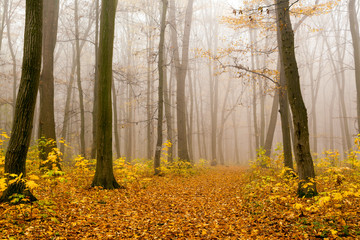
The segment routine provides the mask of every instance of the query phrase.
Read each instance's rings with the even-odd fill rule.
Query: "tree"
[[[350,27],[353,44],[354,53],[355,73],[356,86],[357,98],[357,112],[358,134],[360,131],[360,45],[359,26],[359,22],[358,24],[356,9],[355,4],[355,0],[349,0],[348,7],[349,11],[349,15]]]
[[[294,34],[292,28],[289,11],[290,7],[289,4],[289,0],[276,0],[276,5],[277,27],[280,34],[279,42],[278,43],[280,55],[280,59],[283,65],[287,86],[289,103],[291,108],[295,133],[295,150],[294,148],[296,163],[297,161],[299,179],[298,194],[299,197],[311,197],[317,194],[316,186],[313,180],[315,176],[314,166],[310,150],[308,125],[307,112],[301,93],[300,79],[295,55],[294,42]]]
[[[12,132],[5,158],[5,173],[9,174],[9,179],[16,175],[21,179],[8,185],[7,189],[3,193],[0,199],[0,202],[10,201],[10,197],[14,194],[23,194],[31,201],[37,200],[27,188],[23,179],[26,174],[26,158],[30,142],[33,123],[34,112],[39,84],[41,64],[42,42],[42,20],[43,0],[26,0],[26,7],[25,28],[24,37],[24,45],[21,80],[15,107],[15,114],[12,128]]]
[[[159,72],[158,101],[158,109],[157,140],[154,161],[154,168],[156,176],[160,173],[159,167],[160,169],[160,160],[162,145],[162,127],[164,108],[164,81],[168,81],[164,77],[164,71],[166,70],[164,66],[164,54],[165,40],[166,20],[166,16],[168,4],[168,0],[162,0],[162,4],[161,25],[160,36],[159,49],[158,72]]]
[[[53,73],[54,69],[54,53],[57,37],[58,16],[59,10],[59,0],[46,0],[43,5],[43,66],[41,75],[39,88],[40,96],[40,101],[39,132],[39,136],[42,142],[39,146],[39,157],[42,162],[40,166],[52,169],[54,163],[58,169],[60,168],[59,157],[55,163],[51,162],[46,162],[48,155],[53,149],[57,147],[56,140],[54,108],[54,77]]]
[[[179,158],[186,161],[190,161],[187,144],[186,113],[185,90],[185,82],[187,73],[189,58],[189,49],[190,33],[192,21],[193,7],[194,0],[189,0],[188,3],[185,16],[185,24],[184,28],[182,52],[182,57],[180,61],[179,46],[177,40],[177,33],[175,21],[175,2],[171,0],[171,17],[174,21],[172,24],[172,34],[171,39],[172,45],[174,52],[174,59],[176,71],[177,87],[177,91],[176,95],[177,105],[176,109],[177,111],[177,119],[178,141],[178,154]]]
[[[79,25],[79,20],[80,22],[78,7],[78,0],[75,0],[75,29],[76,47],[76,51],[77,79],[77,83],[79,95],[80,113],[80,125],[81,123],[80,130],[80,147],[82,156],[86,157],[85,146],[85,113],[84,106],[83,93],[81,81],[81,51],[80,46]]]
[[[97,132],[96,136],[97,138],[97,146],[96,153],[97,151],[96,171],[91,187],[100,186],[106,189],[120,188],[120,186],[115,179],[113,171],[112,146],[112,108],[111,99],[112,77],[112,64],[113,52],[114,34],[117,0],[103,0],[102,4],[100,25],[99,58],[98,72],[99,74],[99,82],[97,94],[99,103],[97,105],[98,109]]]

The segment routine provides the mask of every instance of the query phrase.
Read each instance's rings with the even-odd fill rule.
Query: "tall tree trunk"
[[[83,157],[86,157],[85,136],[85,113],[84,106],[83,93],[81,79],[81,53],[80,46],[79,25],[79,20],[80,22],[78,11],[78,0],[75,0],[75,34],[76,46],[77,58],[76,56],[77,62],[77,82],[79,98],[80,110],[80,151]]]
[[[317,195],[316,184],[312,181],[315,176],[314,166],[310,151],[309,136],[307,114],[306,108],[301,94],[300,81],[295,54],[294,43],[294,34],[292,28],[289,11],[290,11],[289,0],[276,0],[277,27],[280,34],[281,41],[279,42],[280,56],[284,69],[286,81],[288,89],[288,97],[292,112],[295,135],[295,158],[297,162],[299,178],[298,197],[310,197]]]
[[[118,125],[118,119],[117,102],[116,91],[115,86],[114,79],[112,76],[112,88],[113,102],[113,106],[114,124],[114,130],[115,144],[116,154],[116,158],[120,158],[121,154],[120,149],[120,143]]]
[[[257,151],[260,147],[260,137],[258,125],[257,114],[257,94],[256,81],[255,74],[252,74],[252,90],[253,92],[252,105],[253,121],[255,141],[255,150]],[[255,58],[254,47],[252,47],[251,50],[251,66],[252,70],[256,70],[255,62]],[[251,28],[250,29],[250,41],[252,45],[256,39],[253,35],[257,36],[254,33],[255,30]]]
[[[270,118],[268,129],[266,136],[264,147],[265,152],[266,156],[270,157],[271,153],[273,140],[276,126],[278,110],[279,110],[279,92],[280,91],[276,90],[273,100],[272,108]]]
[[[5,157],[5,173],[11,174],[15,174],[23,179],[26,174],[26,158],[31,137],[31,131],[33,126],[34,108],[35,108],[40,76],[42,45],[42,20],[43,0],[26,0],[26,7],[23,59],[21,81],[15,107],[15,116],[12,128],[12,133]],[[16,193],[23,194],[31,201],[37,200],[28,190],[25,190],[25,182],[20,180],[9,185],[0,198],[0,202],[6,202],[11,200],[9,197]]]
[[[238,130],[236,124],[236,110],[232,115],[232,119],[234,135],[234,150],[235,162],[236,164],[240,164],[240,158],[239,151],[238,147],[239,149],[238,134]]]
[[[57,148],[55,127],[54,104],[54,53],[57,37],[57,32],[59,8],[59,0],[48,0],[43,2],[43,66],[39,84],[40,99],[39,132],[39,138],[41,138],[42,144],[39,144],[39,157],[42,162],[40,167],[51,170],[55,165],[59,170],[60,166],[60,159],[58,155],[55,162],[47,162],[48,154],[55,148]]]
[[[355,0],[349,0],[348,6],[349,12],[349,17],[350,27],[353,45],[354,54],[355,76],[356,87],[357,99],[357,122],[358,126],[357,132],[360,133],[360,41],[359,30],[359,26],[356,9],[355,4]]]
[[[177,119],[178,141],[178,152],[179,158],[186,161],[190,161],[188,150],[187,140],[186,117],[185,85],[186,76],[187,74],[189,49],[190,33],[192,21],[193,7],[194,0],[189,0],[185,16],[185,22],[183,38],[182,55],[181,62],[180,60],[178,43],[177,42],[177,35],[176,26],[177,25],[173,24],[172,33],[172,43],[174,50],[174,60],[176,69],[177,87],[177,92],[176,96],[177,104]],[[172,15],[171,19],[175,19],[175,5],[174,0],[172,4]]]
[[[98,98],[97,94],[98,84],[98,63],[99,33],[99,0],[96,0],[95,3],[96,4],[95,9],[95,47],[95,61],[94,88],[93,112],[92,115],[93,119],[92,120],[92,136],[93,140],[91,150],[91,158],[94,159],[96,158],[96,138],[97,122],[96,124],[97,116],[97,105],[96,105],[98,102],[97,98]]]
[[[13,109],[12,116],[12,120],[14,119],[15,111],[16,98],[17,84],[17,74],[16,69],[17,71],[17,65],[16,56],[13,48],[13,44],[11,38],[11,23],[10,14],[12,13],[8,13],[8,11],[5,12],[7,13],[3,12],[7,15],[5,16],[6,20],[6,24],[7,32],[8,44],[11,57],[12,61],[12,65],[13,85],[13,93],[12,100],[13,98],[12,107],[12,111]],[[8,3],[7,0],[4,4],[4,8],[8,8]],[[11,11],[11,6],[10,9]]]
[[[173,134],[171,106],[171,100],[169,96],[171,93],[168,88],[167,77],[167,72],[168,71],[164,70],[164,80],[163,84],[164,90],[164,103],[165,113],[167,128],[167,137],[168,141],[172,144],[168,147],[168,161],[171,162],[173,161]]]
[[[65,105],[64,116],[63,122],[63,126],[61,134],[62,141],[60,145],[60,150],[64,155],[64,159],[68,157],[65,153],[65,139],[69,139],[67,137],[69,125],[70,115],[71,100],[72,96],[74,82],[75,76],[74,78],[76,67],[76,51],[74,45],[73,46],[73,53],[72,64],[69,81],[67,85],[67,89]]]
[[[0,51],[1,53],[2,45],[3,35],[5,26],[5,22],[8,20],[6,20],[8,15],[8,10],[9,0],[4,0],[3,5],[3,9],[1,25],[0,34]]]
[[[158,98],[158,113],[157,136],[157,140],[154,161],[154,170],[156,175],[160,174],[160,160],[162,145],[163,113],[164,115],[164,90],[163,85],[164,87],[164,81],[168,81],[164,77],[164,72],[166,71],[164,59],[165,38],[166,22],[166,17],[168,5],[168,0],[162,0],[162,5],[161,24],[160,37],[159,48],[159,52],[158,69],[159,75]]]
[[[113,171],[112,146],[112,106],[111,102],[112,70],[113,46],[114,39],[115,19],[117,3],[117,0],[103,0],[102,3],[100,27],[99,56],[99,63],[98,67],[99,77],[99,86],[97,94],[99,102],[98,103],[97,138],[97,151],[96,172],[92,183],[92,187],[99,186],[103,187],[105,189],[110,189],[119,188],[120,186],[115,179]]]
[[[189,116],[187,120],[188,124],[188,144],[189,156],[192,162],[196,159],[194,159],[193,146],[193,120],[194,102],[193,84],[193,80],[191,74],[192,71],[188,71],[189,84],[188,84],[190,96],[190,106],[188,116]]]

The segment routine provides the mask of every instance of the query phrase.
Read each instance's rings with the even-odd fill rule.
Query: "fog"
[[[201,159],[214,160],[225,165],[244,164],[256,157],[257,149],[263,147],[268,133],[274,99],[278,89],[279,69],[275,14],[273,1],[261,1],[251,6],[247,1],[195,0],[190,34],[189,59],[185,84],[187,141],[190,158],[195,162]],[[358,133],[357,101],[353,42],[350,30],[347,1],[294,1],[291,9],[297,61],[303,98],[307,109],[310,135],[310,145],[314,158],[329,149],[344,154],[353,146],[353,139]],[[158,52],[161,10],[161,1],[149,0],[119,0],[117,6],[113,64],[113,88],[114,146],[115,155],[133,159],[152,158],[155,150],[157,123]],[[93,119],[96,48],[96,0],[79,0],[79,18],[75,18],[74,1],[64,0],[60,2],[57,41],[55,52],[55,118],[57,141],[63,137],[69,146],[65,148],[64,160],[81,153],[81,116],[79,94],[84,97],[85,155],[90,159],[93,142]],[[3,0],[0,8],[2,21],[0,67],[0,129],[11,133],[14,103],[21,74],[25,5],[23,0],[12,0],[5,12]],[[168,16],[165,37],[165,62],[168,100],[164,104],[169,106],[172,126],[173,157],[177,157],[177,129],[176,70],[171,32],[175,25],[180,57],[183,45],[185,15],[188,1],[176,0],[176,21]],[[279,154],[283,143],[279,110],[275,105],[277,118],[272,143],[272,153]],[[82,46],[80,76],[76,71],[76,40],[75,21],[79,23],[79,42]],[[37,104],[34,122],[32,144],[38,139],[39,115],[39,104]],[[163,123],[164,144],[170,136],[165,117]],[[81,81],[82,93],[76,81],[78,74]],[[69,108],[65,109],[68,98]],[[116,141],[115,131],[120,141]],[[64,133],[64,123],[67,128]]]

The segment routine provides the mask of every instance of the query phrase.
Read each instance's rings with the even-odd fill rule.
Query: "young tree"
[[[5,173],[9,174],[9,179],[13,173],[21,178],[19,180],[11,183],[3,193],[0,199],[0,202],[10,201],[9,197],[16,193],[26,195],[31,202],[37,200],[26,187],[23,178],[26,174],[26,158],[30,142],[33,123],[34,112],[39,84],[41,64],[42,42],[42,20],[43,0],[26,0],[26,13],[25,22],[24,45],[22,69],[21,81],[15,107],[15,114],[12,128],[12,132],[5,158]]]
[[[49,153],[55,148],[57,147],[56,140],[54,109],[54,77],[53,73],[54,69],[54,53],[57,37],[58,16],[59,8],[59,0],[48,0],[44,1],[43,12],[43,65],[39,88],[40,96],[40,100],[39,133],[39,137],[43,143],[39,145],[39,156],[41,161],[46,161]],[[50,162],[40,164],[48,169],[52,169],[53,164],[56,164],[57,168],[60,168],[59,158],[58,157],[56,163]]]
[[[158,110],[157,139],[155,155],[154,160],[154,168],[156,176],[160,173],[159,167],[160,169],[160,158],[162,146],[162,127],[164,107],[164,91],[163,87],[164,85],[164,81],[168,81],[164,77],[164,71],[166,70],[164,66],[164,55],[165,41],[166,19],[167,10],[168,4],[168,0],[162,0],[162,4],[161,25],[160,35],[159,50],[158,70],[159,72],[158,101]]]
[[[299,197],[310,197],[317,195],[316,184],[312,181],[315,176],[314,167],[310,151],[308,126],[307,111],[301,94],[300,81],[298,69],[295,55],[294,40],[294,34],[292,28],[289,11],[290,9],[289,0],[276,0],[276,5],[277,27],[280,34],[279,42],[278,43],[280,55],[280,59],[283,64],[288,93],[288,97],[293,117],[295,140],[295,158],[297,163],[300,182],[299,181],[298,194]]]
[[[112,76],[112,70],[113,48],[114,39],[115,17],[117,4],[117,0],[103,0],[102,4],[100,25],[99,58],[98,72],[99,84],[97,93],[98,95],[98,107],[97,134],[96,133],[97,140],[97,158],[95,175],[92,183],[92,187],[99,186],[103,187],[105,189],[110,189],[119,188],[120,186],[115,179],[113,171],[112,146],[112,109],[111,98]]]

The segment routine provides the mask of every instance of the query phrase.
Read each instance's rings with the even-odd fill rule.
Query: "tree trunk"
[[[357,99],[357,123],[358,127],[357,132],[360,133],[360,41],[359,30],[359,26],[356,9],[355,4],[355,0],[349,0],[348,7],[349,11],[349,15],[350,27],[353,45],[354,54],[355,76],[356,87]]]
[[[15,107],[15,115],[12,128],[12,132],[5,158],[5,173],[11,174],[15,174],[24,178],[26,174],[26,158],[30,142],[33,123],[34,112],[39,84],[41,64],[42,42],[42,20],[43,0],[26,0],[26,7],[25,28],[24,37],[24,45],[21,81]],[[6,202],[11,200],[10,197],[14,194],[24,194],[31,202],[36,200],[29,190],[25,190],[25,184],[22,180],[9,185],[0,198],[0,202]]]
[[[166,21],[166,17],[168,5],[168,0],[162,0],[162,5],[161,24],[160,37],[159,48],[159,52],[158,69],[159,75],[158,98],[158,113],[157,136],[157,140],[155,152],[154,163],[154,170],[156,175],[160,175],[160,160],[162,145],[162,136],[164,107],[164,90],[163,85],[164,87],[164,81],[168,81],[164,77],[164,72],[166,69],[164,66],[164,57],[165,39]]]
[[[15,53],[13,48],[13,44],[11,38],[11,21],[10,17],[11,13],[7,13],[9,12],[7,10],[6,13],[4,12],[6,21],[7,35],[8,41],[8,45],[12,61],[12,65],[13,85],[13,94],[12,99],[13,97],[12,108],[13,111],[12,116],[12,120],[14,119],[15,111],[16,96],[17,86],[17,71],[16,73],[17,67],[17,62]],[[7,0],[4,4],[4,10],[5,12],[5,8],[8,8],[8,3]],[[11,8],[10,6],[10,10],[11,12]]]
[[[186,117],[185,85],[186,76],[187,74],[189,49],[190,33],[192,21],[193,7],[194,0],[189,0],[185,16],[185,23],[183,39],[182,54],[182,58],[180,62],[178,42],[177,44],[177,35],[175,23],[173,26],[172,31],[172,43],[174,50],[174,58],[176,70],[177,86],[177,92],[176,96],[177,104],[177,119],[178,141],[178,152],[179,158],[186,161],[190,161],[188,150],[187,140]],[[172,2],[172,18],[170,18],[175,20],[175,5],[174,1],[170,1]]]
[[[252,88],[253,94],[252,105],[253,121],[254,127],[255,147],[256,152],[260,147],[260,137],[258,125],[257,114],[257,94],[256,81],[255,74],[252,74]],[[253,47],[252,46],[251,53],[251,66],[252,70],[256,70],[255,61],[255,55]],[[250,44],[253,44],[256,40],[254,36],[254,30],[250,28]]]
[[[79,22],[80,20],[78,14],[78,0],[75,0],[75,30],[76,46],[77,58],[76,56],[77,62],[77,82],[79,98],[80,110],[80,125],[81,123],[80,130],[80,151],[83,157],[86,157],[85,136],[85,114],[83,97],[83,93],[81,79],[81,54],[80,45],[79,26]]]
[[[40,105],[39,126],[38,133],[42,143],[39,146],[39,157],[41,162],[40,166],[44,171],[45,169],[52,170],[54,165],[56,168],[60,169],[60,158],[58,155],[55,162],[47,162],[48,154],[55,148],[57,148],[55,127],[54,104],[54,53],[57,37],[58,16],[59,10],[59,0],[46,0],[43,5],[43,66],[41,75],[39,88],[40,96]]]
[[[92,115],[93,119],[92,120],[92,136],[93,140],[91,150],[91,158],[94,159],[96,158],[96,137],[97,123],[96,124],[97,117],[97,105],[96,105],[98,102],[97,98],[98,98],[97,94],[98,84],[98,63],[99,33],[99,0],[96,0],[95,5],[96,3],[95,10],[95,39],[95,63],[94,90],[93,111]]]
[[[76,52],[74,46],[73,47],[73,53],[72,66],[70,74],[70,79],[67,85],[67,89],[65,105],[64,115],[62,132],[61,135],[62,141],[60,145],[60,150],[64,155],[64,159],[67,158],[65,151],[65,139],[69,139],[67,137],[69,121],[71,116],[70,115],[70,110],[71,98],[73,90],[74,78],[76,67]]]
[[[118,125],[118,119],[117,102],[116,91],[115,86],[114,79],[112,76],[112,88],[113,102],[114,128],[115,146],[116,154],[116,158],[120,158],[121,156],[120,147],[120,143]]]
[[[106,189],[110,189],[119,188],[120,186],[115,179],[113,171],[112,146],[112,114],[111,93],[113,46],[114,39],[115,17],[116,12],[117,0],[103,0],[102,3],[100,27],[99,58],[99,76],[98,101],[97,140],[97,152],[96,171],[91,187],[100,186]]]
[[[164,101],[165,113],[167,128],[167,137],[168,141],[172,144],[168,147],[168,161],[171,162],[173,161],[173,133],[172,120],[171,105],[171,101],[169,95],[171,95],[171,93],[168,88],[166,70],[164,70],[164,76],[165,74],[163,85],[164,83]]]
[[[3,7],[2,19],[1,23],[0,36],[0,51],[1,53],[2,45],[3,35],[5,26],[5,22],[8,20],[6,20],[8,15],[8,6],[9,0],[4,0]]]
[[[295,158],[297,162],[299,178],[298,197],[312,197],[317,194],[316,185],[312,180],[315,178],[315,174],[314,167],[310,151],[307,112],[301,93],[300,82],[295,54],[294,43],[294,36],[291,24],[290,15],[289,13],[290,9],[288,0],[276,0],[276,5],[277,25],[281,40],[279,43],[280,55],[284,69],[285,76],[288,89],[288,97],[292,112],[295,135]]]
[[[188,124],[188,144],[189,156],[192,162],[194,162],[193,143],[193,121],[194,101],[193,82],[193,80],[191,75],[191,71],[188,71],[189,84],[188,84],[190,96],[190,104],[188,116],[187,120]]]
[[[280,91],[276,90],[275,95],[273,99],[273,101],[270,119],[267,133],[265,141],[264,148],[266,156],[270,157],[272,149],[272,145],[275,131],[277,121],[277,117],[279,108],[279,92]]]

